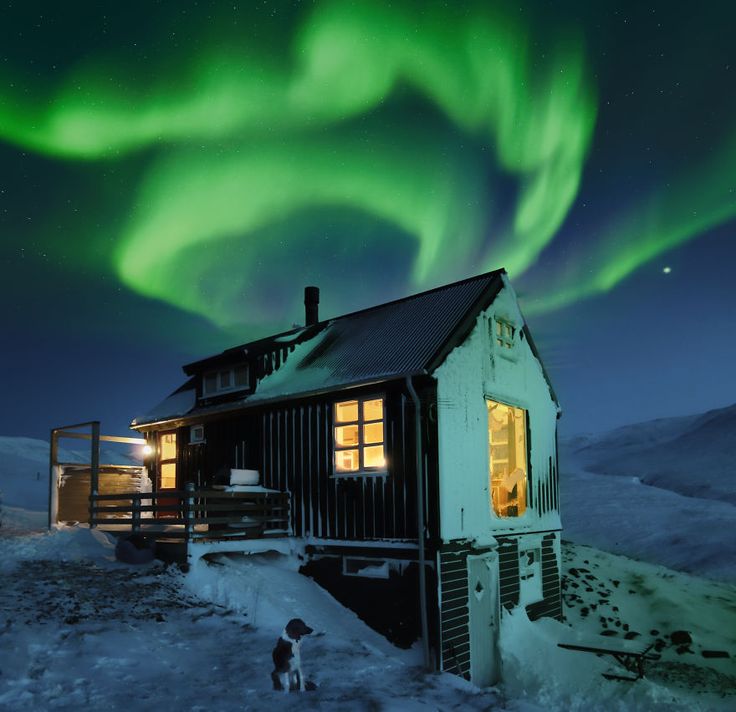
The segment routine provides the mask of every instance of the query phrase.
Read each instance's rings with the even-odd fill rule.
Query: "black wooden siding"
[[[400,381],[369,389],[337,392],[333,395],[281,404],[270,408],[254,408],[204,422],[205,444],[189,444],[189,426],[177,429],[178,485],[193,481],[198,487],[225,483],[230,468],[259,469],[262,486],[291,493],[291,527],[294,536],[344,540],[417,539],[416,517],[415,409]],[[385,406],[385,443],[388,471],[387,475],[333,476],[333,406],[336,401],[369,396],[384,397]],[[419,391],[423,406],[423,445],[426,479],[428,537],[434,539],[438,532],[436,422],[428,416],[435,393],[433,383],[425,383]]]
[[[311,400],[262,411],[259,415],[259,465],[263,486],[291,493],[293,536],[346,540],[416,539],[416,480],[414,458],[414,409],[409,398],[397,389],[384,389],[361,393],[340,393],[329,399]],[[385,400],[385,443],[388,471],[387,475],[333,476],[333,404],[338,400],[359,396],[364,397],[370,395],[383,396]]]
[[[470,669],[470,647],[467,556],[487,553],[491,548],[474,548],[468,541],[446,543],[439,550],[439,564],[441,595],[440,617],[442,670],[468,677]],[[544,615],[562,619],[559,570],[555,550],[555,532],[544,535],[542,542],[542,582],[543,600],[525,607],[530,619],[534,620]],[[499,603],[508,610],[519,604],[519,536],[498,537],[499,577]]]
[[[549,533],[542,538],[542,586],[543,600],[527,606],[526,610],[530,620],[534,620],[545,615],[562,621],[561,586],[560,575],[555,548],[555,541],[557,534]]]
[[[439,552],[440,586],[441,592],[440,614],[441,648],[441,669],[469,678],[470,666],[470,652],[467,555],[473,550],[469,542],[452,542],[442,546]]]

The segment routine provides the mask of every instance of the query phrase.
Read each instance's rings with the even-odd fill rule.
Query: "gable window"
[[[208,372],[204,375],[203,384],[203,394],[207,396],[247,389],[249,386],[248,367],[247,363],[231,368]]]
[[[528,472],[527,435],[527,412],[526,410],[487,399],[488,419],[491,505],[495,514],[500,517],[517,517],[523,515],[526,509]]]
[[[384,398],[369,398],[337,402],[334,407],[334,456],[335,472],[342,473],[369,471],[382,471],[386,469],[384,431]]]
[[[514,340],[516,332],[516,328],[509,322],[499,319],[494,319],[492,323],[494,330],[492,336],[495,340],[495,346],[503,350],[512,350],[514,347]]]

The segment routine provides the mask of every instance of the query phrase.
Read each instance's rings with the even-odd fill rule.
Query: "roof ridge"
[[[218,353],[199,359],[183,366],[185,373],[189,374],[191,368],[201,363],[254,346],[262,342],[269,343],[282,336],[310,331],[314,336],[331,323],[357,316],[412,300],[438,292],[483,279],[489,279],[498,275],[507,273],[504,267],[493,270],[459,280],[392,300],[322,320],[312,325],[299,327],[269,335],[225,349]]]

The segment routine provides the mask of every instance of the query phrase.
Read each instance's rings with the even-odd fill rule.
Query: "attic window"
[[[204,375],[203,384],[203,394],[207,396],[247,389],[249,386],[248,365],[244,364],[230,368],[209,372]]]
[[[369,471],[384,471],[386,467],[384,435],[384,398],[368,398],[337,402],[334,408],[334,461],[336,473],[353,473]]]
[[[495,327],[493,337],[495,340],[495,346],[500,349],[512,350],[514,346],[514,340],[516,332],[516,328],[509,322],[499,319],[494,319]]]

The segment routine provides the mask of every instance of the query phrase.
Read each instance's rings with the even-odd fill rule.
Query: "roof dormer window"
[[[203,380],[203,396],[209,396],[238,391],[247,389],[249,386],[249,373],[247,364],[243,364],[231,368],[212,371],[205,373]]]

